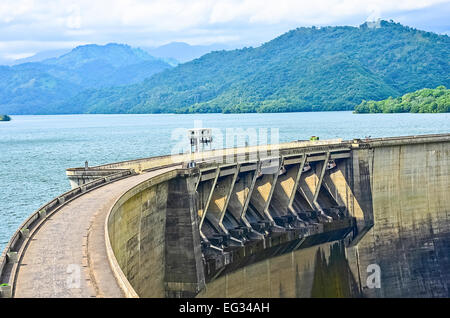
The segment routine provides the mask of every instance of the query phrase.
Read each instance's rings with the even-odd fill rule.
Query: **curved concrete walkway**
[[[57,297],[124,297],[112,273],[107,256],[104,237],[104,227],[106,215],[116,200],[124,193],[132,187],[154,176],[178,168],[171,167],[134,176],[120,180],[91,191],[70,202],[50,217],[45,222],[32,238],[24,253],[18,269],[13,297]]]

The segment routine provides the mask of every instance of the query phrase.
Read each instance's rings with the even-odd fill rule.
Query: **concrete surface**
[[[104,224],[106,215],[117,198],[131,187],[167,170],[163,169],[124,179],[92,191],[69,203],[46,221],[32,239],[25,252],[18,271],[14,296],[21,297],[121,297],[122,293],[118,286],[109,266],[104,243]]]

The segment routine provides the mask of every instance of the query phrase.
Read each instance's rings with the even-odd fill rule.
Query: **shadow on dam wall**
[[[356,279],[354,278],[346,258],[344,243],[340,242],[339,243],[335,243],[330,246],[330,252],[328,259],[322,249],[319,248],[316,253],[314,273],[314,279],[311,292],[311,297],[357,297],[361,296]]]
[[[346,258],[345,245],[342,241],[335,241],[298,250],[279,256],[255,263],[225,275],[207,284],[205,289],[197,297],[253,297],[257,298],[268,297],[277,298],[334,297],[361,297],[356,279],[354,278]]]
[[[258,164],[251,162],[220,167],[215,166],[192,169],[182,169],[161,175],[128,191],[114,206],[108,222],[111,245],[120,268],[139,296],[146,297],[450,297],[450,170],[450,137],[445,135],[438,138],[387,139],[349,144],[347,150],[342,147],[308,153],[302,149],[297,152],[282,153],[278,165],[270,174],[261,175]],[[374,265],[380,269],[380,287],[368,286],[369,270]],[[329,160],[337,165],[328,170]]]

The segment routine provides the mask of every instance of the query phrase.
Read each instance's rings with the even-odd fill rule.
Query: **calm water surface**
[[[450,114],[381,114],[357,115],[350,112],[315,112],[311,113],[250,114],[215,114],[183,115],[162,114],[146,115],[78,115],[56,116],[12,116],[11,122],[0,122],[0,250],[4,248],[10,237],[27,216],[48,201],[71,188],[65,174],[65,168],[83,166],[85,160],[94,165],[158,155],[170,154],[179,140],[173,137],[179,136],[180,128],[193,128],[196,120],[202,121],[203,127],[218,128],[225,134],[226,128],[268,128],[269,132],[279,129],[279,142],[307,139],[314,134],[321,139],[379,137],[439,133],[450,133]],[[217,139],[215,148],[221,147]]]

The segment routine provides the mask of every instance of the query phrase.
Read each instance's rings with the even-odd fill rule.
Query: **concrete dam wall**
[[[107,233],[119,271],[129,283],[128,288],[142,297],[448,297],[450,280],[450,200],[446,199],[449,192],[450,135],[436,135],[362,140],[283,147],[252,156],[249,151],[242,156],[235,150],[233,160],[197,161],[196,165],[170,171],[142,183],[130,189],[116,201],[107,219]],[[159,166],[154,159],[147,163],[143,159],[102,168],[146,170]],[[83,178],[82,171],[71,180]],[[164,157],[164,167],[169,162]]]
[[[360,273],[371,264],[379,264],[381,271],[381,288],[368,289],[363,279],[360,284],[365,294],[372,297],[450,297],[450,291],[450,180],[450,142],[414,144],[375,148],[367,154],[370,173],[374,225],[361,239],[346,250],[349,261],[354,267],[354,273]]]
[[[142,183],[126,192],[115,204],[107,220],[107,234],[116,260],[120,269],[130,284],[126,287],[134,290],[130,292],[143,297],[156,297],[177,296],[178,290],[183,290],[185,296],[193,296],[205,285],[201,283],[201,248],[197,222],[195,218],[194,198],[191,194],[193,185],[188,183],[189,179],[181,175],[179,171],[171,171]]]
[[[98,166],[66,169],[73,189],[42,206],[26,219],[11,238],[0,258],[0,297],[449,297],[450,269],[450,183],[450,134],[341,141],[301,141],[282,144],[207,151],[199,153],[147,158]]]

